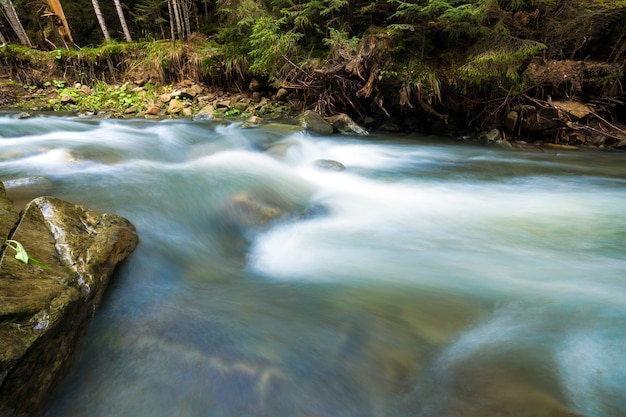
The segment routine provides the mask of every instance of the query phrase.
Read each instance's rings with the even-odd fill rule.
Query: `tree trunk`
[[[115,5],[116,9],[122,28],[125,38],[126,41],[130,43],[132,40],[123,12],[120,0],[114,0]]]
[[[0,31],[0,44],[1,44],[0,46],[3,46],[7,44],[7,42],[5,38],[4,37]]]
[[[182,13],[184,25],[185,32],[185,36],[187,36],[191,34],[190,24],[189,9],[189,4],[188,0],[182,0],[181,3]]]
[[[175,27],[175,20],[172,3],[172,0],[167,1],[169,17],[170,28],[170,32],[172,41],[176,40]]]
[[[174,13],[178,38],[181,39],[184,37],[183,31],[183,27],[181,21],[180,11],[179,4],[179,0],[173,0],[173,4],[172,5]]]
[[[18,37],[21,44],[25,46],[32,47],[32,44],[22,25],[20,20],[14,7],[11,0],[0,0],[10,24],[13,29]]]
[[[74,44],[70,29],[66,18],[63,9],[59,0],[47,0],[48,5],[55,17],[54,24],[58,31],[65,44],[66,48],[68,49]]]
[[[100,8],[98,0],[92,0],[93,8],[102,31],[105,39],[106,41],[110,41],[111,39],[105,22],[104,17]]]

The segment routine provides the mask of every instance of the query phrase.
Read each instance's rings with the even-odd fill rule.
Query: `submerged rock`
[[[332,160],[324,159],[320,159],[313,162],[314,165],[319,168],[332,171],[342,171],[346,169],[346,167],[340,162]]]
[[[297,141],[291,140],[286,140],[288,141],[283,141],[275,143],[268,147],[266,153],[272,157],[279,160],[285,160],[289,151],[294,148],[297,148],[299,145]]]
[[[236,222],[244,226],[261,226],[266,224],[273,219],[280,216],[284,212],[279,207],[259,200],[254,198],[248,193],[242,192],[231,197],[229,201],[230,213],[233,219],[236,219]]]
[[[68,366],[78,339],[92,317],[104,293],[114,268],[133,251],[139,241],[132,223],[117,215],[103,214],[55,198],[43,197],[35,199],[26,206],[19,220],[6,197],[3,186],[0,190],[0,229],[3,241],[6,237],[22,244],[30,258],[26,264],[16,258],[14,250],[4,246],[0,263],[0,417],[40,416],[53,388]]]

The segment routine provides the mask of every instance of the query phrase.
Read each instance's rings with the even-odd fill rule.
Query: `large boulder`
[[[369,133],[367,130],[360,126],[350,118],[347,114],[343,113],[339,113],[328,118],[327,121],[332,125],[334,129],[341,133],[345,133],[350,132],[360,135],[368,135]]]
[[[40,197],[27,204],[19,219],[6,197],[3,186],[0,190],[0,239],[8,238],[23,245],[29,257],[28,263],[17,260],[14,249],[4,245],[0,259],[0,417],[40,416],[56,383],[67,368],[80,335],[88,324],[105,291],[115,267],[131,253],[137,245],[138,239],[134,226],[125,219],[116,215],[99,213],[55,198]]]
[[[310,110],[307,110],[298,116],[296,120],[299,125],[306,130],[322,135],[331,135],[334,130],[332,125],[325,120],[322,116],[315,112]]]

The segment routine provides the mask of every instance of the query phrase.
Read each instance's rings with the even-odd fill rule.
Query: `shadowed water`
[[[47,412],[47,417],[98,416],[291,416],[550,417],[578,415],[593,417],[626,417],[626,155],[607,152],[512,151],[435,137],[349,136],[318,137],[270,127],[247,129],[213,122],[114,120],[44,117],[21,120],[8,114],[0,117],[0,178],[18,207],[38,195],[50,195],[129,218],[138,228],[141,244],[119,271],[77,354],[72,368]],[[257,206],[282,213],[262,220],[238,206],[242,196]],[[320,159],[337,160],[347,167],[344,171],[323,170],[313,162]]]

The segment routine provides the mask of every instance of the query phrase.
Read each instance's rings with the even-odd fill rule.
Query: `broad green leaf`
[[[16,251],[16,253],[15,258],[25,264],[28,264],[29,258],[28,254],[21,243],[17,241],[13,240],[7,240],[6,242],[10,247]]]

